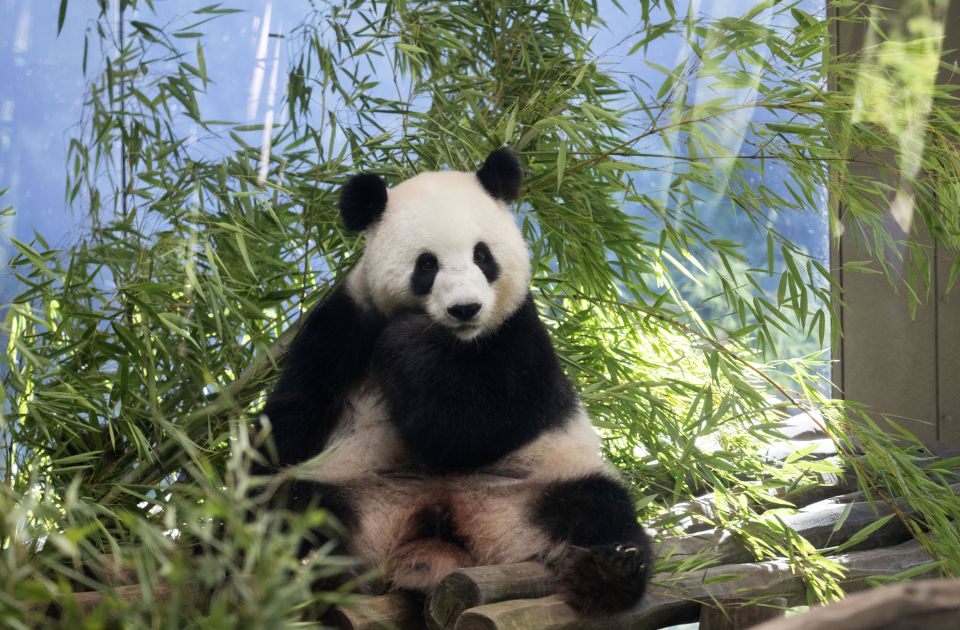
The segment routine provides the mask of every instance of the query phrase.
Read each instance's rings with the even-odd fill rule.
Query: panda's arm
[[[368,369],[375,341],[383,325],[380,317],[361,308],[352,299],[344,282],[326,296],[322,302],[309,313],[307,321],[292,343],[278,384],[269,396],[263,412],[270,419],[272,440],[276,451],[276,461],[271,457],[268,448],[262,448],[267,460],[281,467],[299,463],[319,453],[323,448],[337,420],[350,389],[363,378]],[[261,465],[259,472],[266,471]]]
[[[494,334],[464,343],[425,316],[408,316],[395,319],[386,327],[377,344],[373,364],[390,410],[390,417],[408,450],[417,462],[437,472],[463,472],[488,465],[527,443],[544,431],[560,425],[568,419],[576,404],[575,396],[558,363],[547,332],[538,317],[532,298],[529,294],[521,307]]]

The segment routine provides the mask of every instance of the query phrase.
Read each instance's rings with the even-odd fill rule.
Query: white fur
[[[489,196],[472,172],[426,172],[389,189],[386,211],[366,232],[366,249],[362,260],[349,282],[351,293],[359,302],[370,298],[379,311],[388,316],[404,308],[422,308],[439,324],[451,327],[460,338],[468,339],[494,329],[518,309],[530,285],[528,253],[521,233],[505,205]],[[440,263],[431,292],[425,296],[415,296],[411,289],[411,278],[417,258],[424,252],[433,253]],[[473,261],[474,246],[481,241],[486,244],[500,267],[499,276],[491,285]],[[449,306],[478,302],[482,308],[466,328],[459,327],[462,323],[447,313]]]
[[[324,453],[300,466],[299,474],[326,483],[334,483],[348,492],[360,521],[351,541],[351,552],[363,560],[366,566],[387,568],[389,587],[428,591],[445,575],[459,567],[513,563],[533,559],[550,560],[562,553],[563,547],[556,544],[532,521],[535,503],[549,484],[593,474],[617,475],[600,455],[600,440],[583,409],[579,406],[561,427],[548,431],[487,469],[462,475],[427,476],[415,468],[402,448],[376,384],[368,382],[351,395],[338,427]],[[440,502],[451,507],[457,530],[469,541],[466,550],[436,541],[410,540],[411,519],[422,509]]]

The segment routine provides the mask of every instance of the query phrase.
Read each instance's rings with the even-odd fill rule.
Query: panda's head
[[[505,148],[492,152],[477,172],[425,172],[388,189],[378,176],[366,174],[353,176],[342,190],[340,207],[347,228],[366,231],[366,249],[355,275],[365,296],[387,317],[406,310],[423,310],[435,323],[451,330],[459,339],[470,340],[495,329],[521,305],[529,288],[530,268],[525,242],[505,203],[517,198],[522,170],[514,154]]]

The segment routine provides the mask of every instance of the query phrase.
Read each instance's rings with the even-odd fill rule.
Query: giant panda
[[[583,615],[607,614],[633,607],[643,595],[651,567],[650,545],[628,493],[612,467],[602,459],[600,439],[560,366],[530,292],[531,270],[525,242],[506,204],[518,198],[522,168],[510,148],[494,150],[477,172],[425,172],[388,189],[380,176],[355,174],[341,190],[340,209],[346,228],[365,232],[365,250],[359,262],[311,313],[290,347],[282,373],[263,410],[272,428],[272,447],[262,449],[271,471],[296,466],[286,501],[294,509],[318,500],[337,515],[347,530],[346,550],[368,568],[382,570],[382,589],[428,593],[445,575],[461,567],[539,560],[556,572],[563,599]]]

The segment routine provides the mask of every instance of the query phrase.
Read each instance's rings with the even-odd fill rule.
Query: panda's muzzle
[[[467,304],[460,304],[448,307],[447,310],[448,314],[460,321],[467,322],[471,320],[481,309],[481,304],[477,303],[469,303]]]

